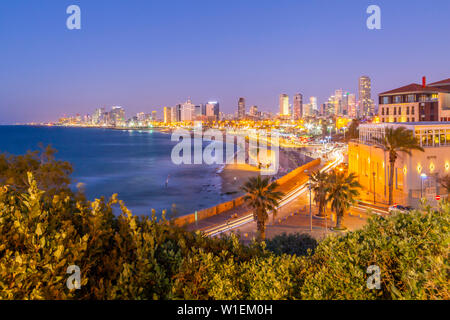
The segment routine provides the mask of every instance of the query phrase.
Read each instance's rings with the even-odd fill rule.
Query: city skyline
[[[157,3],[137,1],[132,5],[111,1],[107,5],[78,1],[82,14],[82,30],[67,30],[65,26],[67,2],[57,4],[47,1],[32,3],[18,2],[0,4],[0,38],[5,48],[0,54],[4,72],[0,75],[3,84],[0,89],[0,123],[43,121],[55,121],[64,114],[91,113],[95,108],[122,105],[131,114],[156,110],[161,116],[164,106],[174,106],[190,96],[194,102],[219,101],[223,112],[235,113],[238,97],[245,97],[249,105],[257,105],[259,111],[278,112],[279,93],[287,93],[291,99],[299,91],[306,99],[316,96],[320,107],[337,88],[343,88],[353,93],[358,93],[358,78],[363,75],[370,76],[372,84],[372,98],[408,79],[418,83],[423,75],[431,82],[445,78],[448,71],[444,69],[450,45],[442,40],[449,25],[446,15],[450,6],[445,0],[437,4],[378,1],[382,12],[382,30],[370,30],[365,27],[367,2],[352,1],[344,7],[332,2],[312,3],[300,3],[291,1],[271,2],[232,2],[211,4],[202,0],[194,5],[176,1]],[[405,56],[395,40],[401,35],[405,42],[422,37],[433,44],[432,56],[426,46],[419,47]],[[276,19],[282,12],[284,17],[283,23],[266,25],[264,21]],[[289,50],[274,50],[287,41],[291,44]],[[203,17],[208,17],[208,28],[204,28]],[[330,46],[339,48],[333,53],[328,50]],[[190,16],[191,24],[182,23]],[[331,10],[320,10],[324,4]],[[305,45],[314,49],[305,51]]]

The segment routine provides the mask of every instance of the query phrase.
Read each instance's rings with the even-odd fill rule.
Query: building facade
[[[238,119],[241,120],[245,119],[246,114],[245,99],[246,98],[240,97],[238,101]]]
[[[290,115],[289,104],[289,96],[286,94],[280,94],[279,99],[279,112],[280,116],[288,116]]]
[[[302,94],[298,93],[294,95],[293,100],[293,110],[294,120],[298,120],[302,118],[303,116],[303,98]]]
[[[363,117],[370,117],[375,114],[374,109],[374,103],[371,97],[371,79],[367,76],[362,76],[359,78],[358,91],[358,98],[359,112],[358,116]]]
[[[408,122],[439,121],[450,121],[450,79],[441,81],[427,85],[424,77],[421,85],[414,83],[392,90],[379,94],[379,110],[378,115],[381,122]]]
[[[417,122],[415,123],[388,123],[359,125],[359,140],[349,142],[348,161],[349,172],[356,174],[366,193],[371,195],[370,199],[375,194],[376,201],[387,203],[388,199],[390,165],[389,164],[389,154],[378,145],[373,138],[383,138],[386,126],[396,128],[402,126],[411,131],[415,137],[426,151],[413,150],[410,155],[399,151],[399,156],[395,163],[393,184],[394,190],[394,202],[399,204],[417,206],[421,198],[426,198],[432,204],[436,204],[435,196],[447,197],[447,192],[438,184],[438,178],[445,175],[450,174],[450,122]]]

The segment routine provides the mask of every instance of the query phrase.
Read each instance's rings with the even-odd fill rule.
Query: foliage
[[[346,175],[335,170],[329,174],[327,188],[326,186],[327,201],[331,202],[331,208],[335,211],[337,218],[336,229],[346,229],[342,225],[342,220],[344,216],[346,210],[348,210],[355,201],[356,197],[360,194],[358,190],[361,186],[357,180],[356,175],[353,173]]]
[[[439,177],[439,182],[442,187],[446,190],[447,194],[447,199],[450,203],[450,175],[444,175],[446,176]]]
[[[266,245],[268,250],[278,255],[287,254],[301,256],[306,256],[310,252],[314,252],[314,251],[318,244],[317,241],[308,234],[288,234],[284,233],[266,241]]]
[[[327,204],[327,190],[329,182],[329,174],[324,171],[317,171],[312,174],[310,178],[311,188],[314,194],[314,202],[319,205],[318,212],[318,216],[324,217]]]
[[[152,217],[136,217],[114,196],[106,202],[103,198],[90,202],[76,194],[57,194],[50,196],[46,190],[41,190],[33,173],[29,172],[21,190],[5,184],[0,186],[0,299],[449,299],[449,249],[450,205],[444,202],[439,210],[428,208],[410,213],[400,213],[388,218],[374,217],[363,229],[340,236],[331,236],[319,243],[315,250],[307,251],[308,246],[315,247],[314,241],[306,235],[280,236],[266,242],[243,245],[236,236],[217,238],[208,238],[199,233],[192,233],[176,227],[164,219],[157,221],[154,210]],[[375,264],[381,268],[382,290],[369,290],[366,285],[367,267]],[[67,269],[71,265],[77,265],[81,271],[81,290],[71,290],[66,287]],[[119,205],[121,213],[117,216],[113,214],[113,207]]]
[[[447,202],[438,212],[427,207],[425,211],[415,211],[411,213],[398,213],[391,217],[386,219],[376,216],[370,219],[367,225],[361,230],[349,233],[342,237],[329,237],[319,244],[314,255],[308,262],[308,271],[302,290],[302,298],[307,299],[450,299],[449,268],[449,246],[450,208]],[[377,265],[381,271],[381,290],[368,290],[366,285],[367,277],[367,268],[372,265]]]
[[[360,121],[357,119],[353,119],[348,129],[347,135],[346,136],[346,140],[349,141],[353,139],[358,139],[359,137],[359,129]]]
[[[274,219],[275,218],[279,201],[282,197],[284,193],[275,190],[279,185],[275,182],[270,184],[270,178],[268,177],[262,179],[260,175],[256,177],[252,177],[243,185],[242,190],[247,194],[243,197],[246,204],[252,208],[255,221],[256,221],[260,240],[265,240],[265,225],[268,219],[268,213],[272,210]]]
[[[401,152],[411,155],[412,150],[418,150],[424,152],[424,149],[420,145],[419,141],[415,138],[411,130],[409,130],[404,127],[393,128],[391,127],[386,127],[384,134],[382,138],[374,138],[374,141],[378,143],[389,155],[390,170],[389,171],[389,204],[393,204],[393,189],[394,179],[395,163],[398,157],[398,153]]]
[[[27,184],[28,180],[27,173],[32,172],[37,185],[41,190],[45,190],[45,195],[53,195],[61,193],[70,194],[69,184],[71,183],[70,174],[74,171],[70,163],[56,160],[55,155],[57,151],[50,146],[44,147],[40,144],[40,150],[31,152],[24,155],[14,155],[0,154],[0,185],[7,185],[23,193],[28,188]]]

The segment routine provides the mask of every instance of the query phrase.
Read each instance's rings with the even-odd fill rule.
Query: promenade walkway
[[[185,229],[189,231],[202,230],[208,229],[214,226],[227,223],[227,221],[232,221],[245,215],[251,212],[245,205],[241,205],[231,210],[226,211],[211,217],[198,221],[197,223],[193,223],[186,226]],[[299,174],[287,181],[276,190],[286,193],[285,194],[299,186],[303,184],[308,180],[308,176],[304,173],[299,173]],[[324,165],[320,164],[309,169],[311,171],[316,171],[321,169]]]

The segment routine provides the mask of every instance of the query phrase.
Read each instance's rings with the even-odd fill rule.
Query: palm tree
[[[317,171],[312,174],[310,178],[311,188],[314,193],[314,201],[319,207],[317,216],[321,217],[325,217],[325,212],[327,201],[327,191],[328,181],[329,175],[325,172]]]
[[[446,189],[448,195],[447,196],[447,201],[450,202],[450,175],[445,175],[447,176],[440,177],[439,180],[440,185],[445,189]]]
[[[362,187],[357,180],[357,176],[353,173],[351,173],[347,176],[343,173],[332,171],[329,175],[329,183],[326,191],[328,195],[327,201],[331,201],[331,208],[335,211],[337,218],[335,230],[342,230],[346,229],[342,224],[343,218],[346,210],[348,210],[355,201],[355,199],[359,194],[358,189]]]
[[[346,141],[350,141],[352,139],[357,139],[359,136],[359,127],[360,123],[359,119],[353,119],[348,129],[347,135],[346,137]]]
[[[271,184],[269,182],[269,177],[262,179],[260,175],[250,178],[241,189],[246,193],[244,200],[249,207],[253,208],[253,213],[254,219],[257,223],[257,227],[260,241],[265,239],[265,226],[268,219],[268,213],[272,210],[275,218],[279,201],[284,194],[275,190],[279,185],[275,182]]]
[[[404,127],[393,128],[391,127],[386,127],[384,135],[382,138],[374,138],[375,141],[380,144],[384,151],[389,152],[389,161],[390,165],[389,170],[389,205],[393,204],[393,191],[394,171],[395,163],[398,157],[398,153],[401,152],[408,153],[406,154],[411,155],[411,150],[418,150],[424,152],[424,149],[420,145],[417,139],[413,136],[412,132]]]

